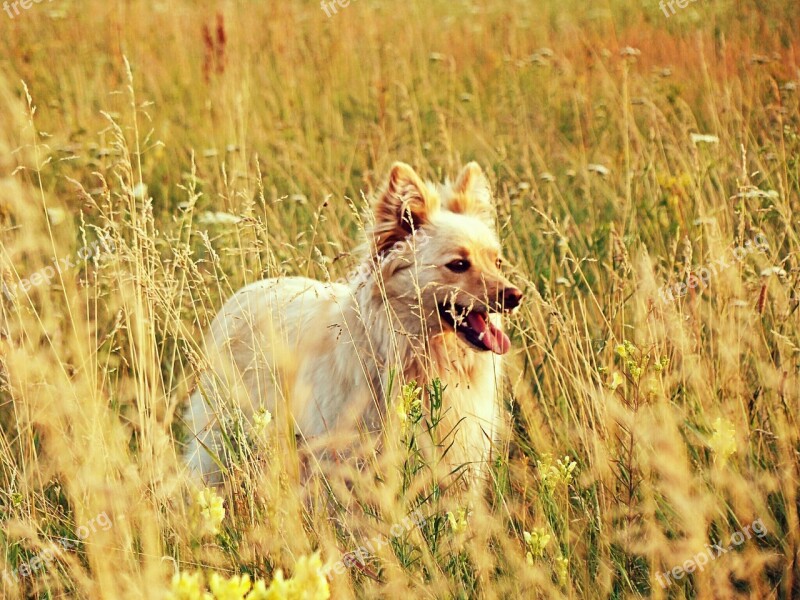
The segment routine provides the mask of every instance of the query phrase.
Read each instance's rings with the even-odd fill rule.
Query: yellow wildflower
[[[466,509],[459,509],[455,515],[453,512],[448,511],[447,516],[451,529],[456,536],[464,532],[468,528],[467,515]]]
[[[295,566],[294,573],[292,579],[296,588],[296,596],[297,600],[327,600],[330,596],[330,592],[328,582],[322,571],[323,566],[319,553],[315,553],[309,557],[304,556],[300,558]]]
[[[537,462],[537,467],[539,471],[541,483],[543,488],[546,492],[552,493],[559,483],[569,484],[573,478],[573,472],[578,465],[567,456],[562,459],[557,459],[555,466],[552,461],[552,455],[548,453],[542,454],[542,460]]]
[[[323,573],[321,560],[318,553],[308,557],[301,557],[296,564],[294,576],[288,580],[284,579],[283,572],[278,568],[268,588],[262,579],[251,583],[249,575],[237,575],[227,579],[214,572],[208,578],[209,592],[205,591],[201,574],[176,573],[172,580],[171,590],[167,595],[165,600],[327,600],[331,597],[328,582]]]
[[[268,589],[263,580],[256,581],[250,593],[246,596],[246,600],[293,600],[300,597],[297,592],[297,587],[292,580],[284,580],[282,569],[278,568]]]
[[[569,562],[567,558],[563,555],[556,558],[555,562],[556,572],[557,577],[560,585],[564,586],[567,584],[569,572]]]
[[[401,398],[395,405],[395,411],[399,418],[401,423],[402,428],[404,429],[406,428],[406,424],[408,420],[408,414]]]
[[[272,420],[272,414],[267,410],[263,408],[253,415],[251,429],[254,436],[262,439],[266,437],[267,429]]]
[[[166,596],[166,600],[205,600],[208,595],[203,593],[202,574],[198,572],[193,574],[183,572],[174,574],[171,583],[171,588]]]
[[[225,510],[223,506],[223,500],[213,489],[207,488],[198,492],[195,497],[195,509],[199,517],[199,524],[202,530],[202,534],[210,534],[215,535],[219,533],[221,524],[225,516]]]
[[[552,492],[555,488],[557,484],[557,474],[552,464],[552,456],[549,452],[542,455],[542,460],[537,460],[537,468],[539,472],[541,484],[543,489],[548,492]]]
[[[614,391],[625,381],[619,372],[615,371],[612,376],[611,384],[609,384],[609,388]]]
[[[563,461],[559,459],[556,467],[554,467],[561,481],[567,485],[573,480],[573,473],[577,466],[577,463],[571,460],[570,457],[565,455]]]
[[[715,457],[719,457],[723,463],[737,450],[734,425],[729,421],[717,418],[713,425],[714,432],[709,440],[708,444],[715,454]]]
[[[269,595],[270,593],[266,586],[265,582],[262,580],[256,580],[252,589],[246,597],[246,600],[270,600],[284,598],[286,595]],[[280,574],[282,580],[282,572],[278,569],[276,576]]]
[[[633,380],[638,382],[644,371],[643,365],[649,360],[649,355],[640,357],[640,361],[636,361],[636,355],[639,351],[630,341],[624,340],[622,344],[616,345],[615,350],[616,354],[622,358]],[[615,387],[611,389],[617,389]]]
[[[637,350],[635,346],[628,340],[624,340],[622,344],[617,345],[615,348],[615,352],[624,360],[630,359]]]
[[[248,575],[234,576],[227,580],[214,572],[209,579],[209,587],[213,593],[215,600],[243,600],[245,594],[247,594],[251,587],[251,583]]]
[[[544,554],[544,550],[552,537],[542,528],[536,528],[531,532],[524,531],[523,534],[524,540],[528,549],[526,555],[526,559],[529,564],[533,564],[534,558],[541,558]]]
[[[415,423],[420,419],[422,412],[422,390],[416,383],[412,382],[403,386],[399,397],[395,407],[396,412],[400,420],[402,432],[405,432],[409,425]]]
[[[328,582],[322,571],[322,564],[319,554],[316,553],[309,557],[302,557],[297,561],[294,574],[289,580],[285,579],[281,569],[277,570],[268,588],[262,580],[256,581],[250,593],[246,596],[246,600],[327,600],[331,597]]]

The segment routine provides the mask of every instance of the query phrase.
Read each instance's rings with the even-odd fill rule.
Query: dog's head
[[[371,233],[372,252],[381,263],[382,292],[403,328],[410,333],[418,333],[426,329],[430,335],[454,334],[472,349],[503,354],[510,349],[510,341],[493,320],[492,315],[510,311],[519,305],[523,294],[503,275],[501,247],[495,231],[491,191],[488,180],[477,163],[470,163],[464,168],[455,182],[439,186],[425,183],[408,164],[395,163],[387,182],[377,197],[373,212],[375,220]]]

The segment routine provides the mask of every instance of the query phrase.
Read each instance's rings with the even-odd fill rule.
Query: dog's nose
[[[512,287],[510,288],[506,288],[503,293],[503,305],[505,310],[509,311],[517,307],[521,302],[523,295],[521,291],[516,288]]]

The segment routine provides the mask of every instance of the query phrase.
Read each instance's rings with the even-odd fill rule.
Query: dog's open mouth
[[[511,345],[510,340],[506,334],[490,322],[488,312],[482,308],[471,309],[453,304],[449,305],[439,305],[439,311],[442,319],[452,327],[466,341],[475,348],[481,351],[490,351],[500,355],[507,353]]]

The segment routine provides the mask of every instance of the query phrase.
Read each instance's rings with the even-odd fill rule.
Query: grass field
[[[242,598],[252,581],[261,581],[249,598],[800,598],[800,261],[800,5],[794,0],[700,0],[662,9],[655,0],[354,1],[329,16],[317,2],[54,0],[0,11],[0,527],[3,598],[198,598],[209,584],[216,599]],[[469,159],[484,166],[495,190],[501,237],[526,301],[509,325],[514,347],[504,401],[512,424],[483,503],[438,488],[412,449],[423,423],[396,431],[396,452],[375,453],[363,468],[305,476],[299,450],[274,435],[241,461],[224,488],[195,494],[180,461],[183,405],[203,364],[202,333],[224,300],[243,283],[283,274],[338,279],[354,269],[366,201],[396,160],[407,161],[432,181],[454,176]]]

